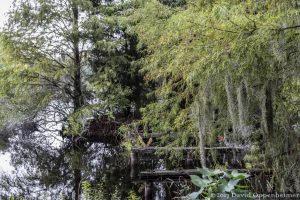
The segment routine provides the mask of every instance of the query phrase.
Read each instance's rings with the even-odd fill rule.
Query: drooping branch
[[[208,124],[212,119],[212,101],[211,86],[211,82],[212,81],[208,80],[204,89],[204,90],[199,92],[198,97],[195,103],[195,107],[196,123],[198,131],[199,143],[200,157],[201,165],[202,167],[206,167],[206,149],[205,151],[206,141],[205,139],[206,135],[206,129],[208,129]]]
[[[283,31],[287,30],[300,28],[300,25],[292,25],[294,26],[290,26],[278,29],[281,31]]]

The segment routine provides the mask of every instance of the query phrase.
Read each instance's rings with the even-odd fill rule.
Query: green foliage
[[[2,102],[0,107],[1,111],[0,118],[1,121],[0,126],[7,124],[9,120],[13,118],[17,121],[25,118],[32,115],[39,109],[43,108],[52,97],[53,93],[46,88],[42,88],[39,84],[38,76],[36,76],[36,70],[39,70],[35,67],[31,67],[28,65],[23,63],[17,59],[12,55],[13,47],[9,43],[5,37],[1,35],[1,39],[0,44],[1,48],[0,63],[0,98]]]
[[[54,112],[60,116],[58,123],[64,123],[64,133],[71,135],[80,135],[86,118],[96,117],[106,115],[113,115],[129,107],[139,107],[141,103],[142,85],[135,82],[140,80],[139,67],[131,64],[134,59],[139,56],[135,48],[137,40],[131,35],[125,33],[125,27],[120,26],[115,18],[119,14],[122,4],[113,2],[94,4],[89,0],[74,0],[63,2],[57,0],[51,1],[39,1],[15,0],[9,15],[9,20],[1,36],[1,48],[6,50],[1,52],[0,98],[6,98],[14,112],[21,112],[28,116],[34,116],[42,111],[47,113]],[[49,111],[49,106],[54,103],[58,103],[62,105],[54,111]],[[3,119],[3,124],[7,123]]]
[[[260,149],[258,145],[259,144],[253,144],[251,147],[250,151],[245,155],[244,159],[246,168],[263,168],[265,163],[264,162],[264,158],[265,158]]]
[[[26,200],[26,198],[22,197],[12,196],[8,196],[10,197],[4,197],[5,199],[10,200]],[[1,196],[0,195],[0,197],[1,197]]]
[[[276,169],[292,169],[295,163],[284,162],[298,157],[299,135],[299,60],[299,21],[300,15],[298,2],[270,0],[265,1],[211,0],[134,0],[123,3],[111,1],[104,3],[86,0],[53,1],[39,0],[15,0],[8,23],[1,36],[0,75],[0,126],[9,123],[11,119],[20,120],[30,116],[35,116],[42,111],[48,111],[54,101],[64,106],[56,108],[55,114],[64,113],[61,120],[65,134],[80,135],[87,118],[96,117],[105,115],[117,121],[114,114],[133,109],[138,119],[142,113],[142,119],[127,126],[127,121],[120,131],[125,133],[142,125],[145,132],[162,133],[161,145],[176,146],[202,145],[217,146],[252,146],[245,158],[248,167],[263,167],[262,160],[265,156],[268,163],[274,154],[282,156],[271,166]],[[232,190],[239,179],[235,179],[234,174],[222,172],[224,180],[217,174],[200,178],[194,177],[193,182],[204,188],[201,192],[210,192],[212,184],[221,185],[223,190],[227,192]],[[289,180],[286,184],[299,191],[296,185],[297,177],[282,173],[282,178],[279,174],[276,180]],[[129,138],[124,144],[127,149],[131,148],[133,142]],[[217,141],[218,136],[224,136],[224,141]],[[181,156],[174,153],[171,157]]]
[[[141,200],[141,199],[134,191],[130,191],[128,195],[127,200]]]
[[[118,188],[115,188],[115,189],[111,197],[112,200],[121,200],[121,196],[119,191]]]
[[[91,192],[91,184],[87,181],[83,181],[82,184],[82,188],[83,192],[86,197],[87,199],[88,197],[88,196]]]
[[[96,186],[92,186],[90,182],[86,181],[83,181],[82,183],[83,197],[84,200],[107,200],[105,199],[114,200],[120,200],[121,198],[121,194],[117,187],[115,188],[111,194],[105,193],[104,186],[101,184],[100,184]],[[141,200],[141,199],[134,191],[130,191],[128,194],[128,197],[125,199],[132,200]]]
[[[87,181],[83,181],[82,184],[82,188],[85,200],[105,200],[105,196],[103,190],[104,192],[103,186],[102,184],[95,186],[97,187],[92,187],[91,183]]]
[[[197,199],[200,195],[205,197],[205,199],[217,199],[217,195],[215,194],[228,193],[236,193],[247,192],[247,191],[243,189],[247,187],[245,187],[237,184],[241,181],[242,181],[250,176],[249,175],[245,173],[239,173],[238,171],[234,170],[231,172],[227,172],[220,170],[210,170],[206,168],[202,169],[198,169],[202,175],[202,177],[197,176],[195,175],[191,175],[191,180],[194,185],[200,188],[199,192],[194,192],[190,194],[185,197],[187,199]]]
[[[206,139],[210,145],[216,145],[215,135],[225,135],[226,131],[231,129],[234,123],[245,127],[239,128],[238,132],[247,129],[250,135],[255,132],[260,133],[260,137],[266,133],[262,126],[257,125],[263,121],[262,112],[261,91],[266,82],[272,81],[273,101],[282,109],[274,111],[274,123],[278,128],[276,134],[281,135],[283,129],[288,131],[299,118],[293,111],[287,112],[284,105],[297,106],[295,101],[283,105],[282,92],[291,95],[296,99],[297,92],[286,92],[287,87],[291,87],[290,80],[299,80],[299,24],[294,20],[300,17],[299,9],[295,2],[291,1],[278,2],[273,0],[261,2],[253,1],[235,1],[223,0],[219,1],[187,0],[185,8],[167,6],[153,0],[154,1],[135,1],[134,10],[129,17],[130,31],[138,34],[140,50],[145,53],[144,58],[140,60],[145,74],[145,81],[149,84],[155,84],[155,90],[147,94],[151,102],[141,110],[143,114],[142,122],[146,129],[155,132],[170,133],[170,137],[163,138],[163,145],[185,146],[189,145],[189,138],[196,138],[197,130],[195,115],[195,105],[206,93],[210,94],[209,105],[212,110],[205,109],[207,116],[205,129]],[[238,88],[245,82],[246,95],[244,104],[237,104]],[[229,103],[225,79],[228,75],[232,78],[231,92],[234,99]],[[246,140],[239,138],[230,145],[242,145]],[[230,116],[229,104],[234,105],[233,112],[233,117]],[[243,118],[241,111],[248,117]],[[294,135],[293,131],[289,131],[290,135]],[[213,116],[213,111],[219,112]],[[232,138],[225,137],[226,141]]]

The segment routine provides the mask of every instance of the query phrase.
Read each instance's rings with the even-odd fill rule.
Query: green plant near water
[[[0,199],[15,200],[26,200],[26,198],[24,197],[16,196],[12,195],[14,196],[1,196],[1,193],[0,195]]]
[[[85,200],[120,200],[122,199],[120,190],[116,187],[111,195],[108,194],[103,191],[105,191],[103,185],[101,184],[95,185],[97,186],[92,186],[92,184],[88,181],[83,181],[82,184],[83,195],[82,199]],[[134,191],[130,191],[128,194],[126,199],[129,200],[142,200]]]
[[[86,181],[84,181],[82,182],[83,198],[85,200],[106,200],[104,192],[103,185],[101,184],[98,185],[93,187],[90,182]]]
[[[245,155],[244,159],[246,168],[248,169],[253,168],[265,168],[265,157],[260,148],[259,144],[256,141],[251,147],[249,152]]]
[[[128,196],[127,199],[128,200],[142,200],[134,191],[130,191]]]
[[[218,198],[216,194],[242,193],[247,192],[247,186],[243,186],[238,184],[243,180],[251,176],[246,173],[241,173],[236,170],[231,171],[233,172],[228,172],[221,170],[212,170],[205,168],[203,169],[199,169],[200,174],[201,172],[202,177],[194,175],[191,175],[191,180],[194,185],[200,188],[200,190],[192,193],[182,198],[188,200],[195,200],[200,198],[208,200],[212,199],[216,199]]]

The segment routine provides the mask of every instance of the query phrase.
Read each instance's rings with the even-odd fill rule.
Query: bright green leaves
[[[222,174],[223,173],[225,172],[222,171],[217,169],[215,170],[211,170],[207,168],[200,168],[198,169],[200,173],[201,173],[203,177],[210,177]]]
[[[208,183],[209,185],[212,181],[208,179],[204,179],[199,177],[200,176],[191,175],[190,178],[191,176],[191,180],[193,184],[201,188],[204,188],[208,186]]]
[[[246,188],[238,185],[239,182],[248,178],[250,176],[249,175],[245,173],[241,173],[235,170],[231,172],[227,172],[220,170],[212,170],[205,168],[202,169],[199,169],[200,174],[201,172],[202,177],[194,175],[191,175],[191,182],[196,186],[200,188],[199,192],[194,192],[190,194],[185,197],[187,199],[193,200],[198,199],[201,194],[206,199],[213,199],[217,196],[216,194],[245,192],[245,190],[241,190],[240,188]]]
[[[39,70],[39,66],[32,65],[31,66],[21,61],[14,57],[11,53],[14,49],[10,44],[11,41],[6,41],[5,38],[1,38],[1,46],[2,50],[0,60],[1,65],[0,70],[0,99],[5,100],[5,104],[1,105],[6,109],[10,108],[9,113],[13,114],[17,121],[22,116],[29,116],[35,113],[39,109],[47,105],[48,101],[51,97],[52,93],[45,87],[43,88],[41,84],[41,80],[38,74]]]
[[[233,191],[235,187],[239,181],[240,180],[231,180],[228,182],[224,180],[223,179],[220,183],[220,184],[217,189],[218,192],[223,193],[225,192],[229,192]]]
[[[134,191],[130,191],[128,195],[127,200],[141,200],[141,199]]]
[[[225,180],[221,180],[220,184],[218,186],[217,191],[221,193],[228,192],[233,192],[239,182],[245,179],[251,176],[245,173],[240,173],[236,170],[234,170],[230,173],[225,173],[225,176],[229,178],[230,179],[229,181]]]
[[[199,195],[201,195],[203,191],[204,190],[201,190],[197,192],[194,192],[190,194],[183,198],[183,199],[192,200],[198,199]]]
[[[139,46],[145,53],[145,57],[141,61],[147,82],[156,84],[155,92],[151,93],[152,102],[143,110],[144,116],[143,122],[154,130],[164,132],[177,132],[183,135],[193,136],[195,132],[195,125],[192,121],[193,104],[198,94],[203,94],[208,82],[212,85],[212,107],[219,110],[218,122],[210,123],[208,133],[215,132],[214,127],[221,127],[225,130],[231,126],[228,120],[228,114],[224,78],[226,74],[230,74],[234,85],[239,85],[242,80],[247,80],[249,94],[248,98],[252,99],[251,111],[256,112],[259,100],[256,95],[259,91],[258,85],[263,84],[267,80],[273,80],[285,74],[289,74],[288,70],[295,70],[299,61],[291,51],[298,49],[299,38],[298,29],[287,29],[283,31],[279,29],[297,24],[295,19],[299,19],[299,10],[295,9],[295,4],[291,2],[279,3],[272,1],[264,2],[244,1],[231,1],[227,0],[217,1],[200,1],[188,0],[184,8],[165,6],[157,1],[139,1],[132,14],[130,31],[139,34]]]
[[[250,175],[249,175],[245,173],[240,173],[236,170],[233,170],[230,175],[230,177],[231,177],[236,180],[248,178]]]

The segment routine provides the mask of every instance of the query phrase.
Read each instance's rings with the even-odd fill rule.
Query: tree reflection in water
[[[25,197],[29,199],[35,198],[42,199],[46,196],[51,197],[51,199],[78,199],[81,192],[80,184],[84,181],[88,181],[94,184],[102,183],[104,189],[104,193],[108,194],[108,198],[114,188],[111,186],[117,186],[123,198],[127,195],[129,191],[133,186],[130,182],[128,159],[122,148],[101,143],[86,143],[79,146],[75,146],[67,142],[59,142],[58,138],[54,139],[48,135],[35,132],[28,133],[27,129],[22,131],[15,131],[9,140],[9,144],[1,151],[10,153],[11,159],[11,164],[15,169],[11,172],[5,172],[1,175],[0,186],[0,193],[2,197],[15,195]]]

